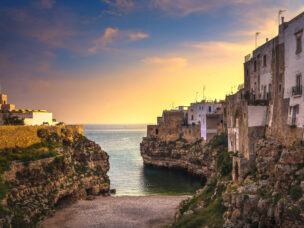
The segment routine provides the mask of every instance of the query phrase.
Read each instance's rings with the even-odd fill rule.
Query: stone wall
[[[49,132],[55,132],[59,135],[60,135],[64,132],[69,132],[70,136],[76,133],[82,134],[83,136],[83,126],[79,125],[71,125],[63,126],[65,125],[61,126],[0,126],[0,149],[6,148],[21,147],[27,147],[33,144],[41,142],[41,138],[38,137],[38,131],[41,129],[48,129]]]
[[[147,125],[147,138],[157,138],[160,140],[168,142],[169,141],[174,141],[183,138],[189,141],[195,141],[201,138],[201,125],[187,125],[186,122],[185,115],[184,111],[171,110],[173,111],[164,111],[163,116],[158,118],[158,125]]]

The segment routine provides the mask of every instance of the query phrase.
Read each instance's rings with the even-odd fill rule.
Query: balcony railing
[[[292,87],[292,96],[301,95],[302,95],[302,86],[294,86],[296,87]]]
[[[296,117],[292,117],[291,120],[291,126],[296,126],[296,119],[297,121]]]

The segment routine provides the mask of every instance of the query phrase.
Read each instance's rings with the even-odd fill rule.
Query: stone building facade
[[[196,141],[201,138],[200,125],[188,125],[185,111],[181,110],[167,110],[163,112],[163,116],[156,119],[158,120],[157,125],[147,125],[147,138],[156,138],[162,141],[175,141],[179,139],[185,139],[190,142]]]
[[[257,142],[262,138],[274,138],[286,147],[303,141],[304,111],[304,96],[302,96],[302,76],[304,73],[304,54],[302,49],[304,42],[302,35],[304,27],[304,12],[288,22],[284,22],[283,17],[279,30],[278,36],[254,50],[252,54],[245,57],[244,70],[244,88],[233,95],[226,97],[225,111],[226,113],[225,120],[227,124],[229,150],[235,152],[233,163],[233,180],[237,183],[242,182],[243,178],[250,169],[255,160]]]
[[[0,94],[0,111],[2,112],[6,112],[11,111],[15,109],[15,105],[11,104],[8,104],[7,97],[7,95],[5,94]]]

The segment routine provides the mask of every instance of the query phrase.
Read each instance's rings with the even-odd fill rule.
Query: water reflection
[[[144,166],[142,172],[142,177],[143,189],[144,193],[149,194],[173,195],[187,195],[195,193],[195,191],[203,186],[203,182],[202,178],[196,176],[192,176],[180,170],[171,170],[164,168],[157,168],[149,166]]]

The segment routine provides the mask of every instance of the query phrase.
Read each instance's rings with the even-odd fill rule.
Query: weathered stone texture
[[[110,183],[107,174],[109,167],[109,156],[101,149],[99,145],[89,140],[78,132],[82,132],[82,128],[72,126],[68,127],[36,127],[14,128],[6,128],[10,133],[14,129],[20,130],[20,134],[26,132],[27,135],[33,134],[31,143],[37,142],[37,131],[41,140],[51,135],[57,136],[53,138],[55,141],[57,156],[28,162],[12,162],[8,170],[1,175],[6,186],[7,192],[1,204],[6,208],[7,217],[0,217],[0,226],[10,224],[21,223],[23,227],[31,227],[38,221],[49,215],[53,214],[56,208],[69,202],[84,198],[88,195],[97,195],[108,192]],[[24,141],[20,141],[20,145]]]
[[[79,125],[68,125],[66,126],[0,126],[0,149],[14,147],[27,147],[33,144],[41,142],[42,139],[38,136],[38,131],[42,129],[46,129],[51,133],[58,133],[56,134],[61,135],[66,132],[67,132],[71,135],[76,134],[83,134],[83,126]]]

